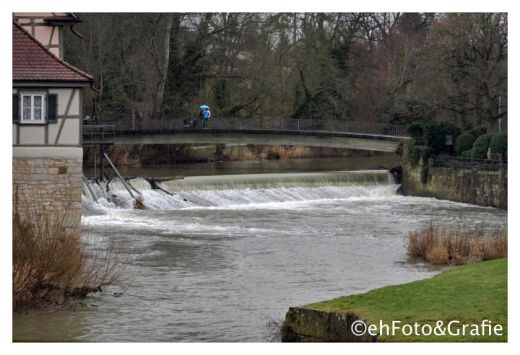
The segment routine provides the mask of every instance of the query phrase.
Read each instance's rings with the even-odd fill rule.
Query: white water
[[[302,208],[310,202],[361,199],[375,199],[394,195],[397,187],[392,181],[391,175],[384,171],[359,171],[351,172],[338,172],[286,174],[259,174],[201,177],[195,177],[158,183],[160,189],[153,189],[148,181],[142,178],[128,179],[127,184],[134,194],[139,195],[146,209],[159,210],[166,210],[188,208],[222,208],[229,209],[282,208],[301,206]],[[133,199],[124,184],[118,178],[106,183],[98,184],[90,181],[89,184],[97,200],[96,203],[85,185],[83,202],[86,213],[106,212],[107,208],[133,209]]]

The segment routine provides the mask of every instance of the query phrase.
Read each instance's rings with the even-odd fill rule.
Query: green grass
[[[386,323],[395,320],[410,324],[414,322],[434,324],[438,320],[448,321],[457,320],[464,324],[480,324],[482,320],[486,319],[491,321],[493,325],[499,323],[504,327],[503,336],[473,336],[459,337],[449,336],[407,337],[401,334],[394,337],[381,336],[380,341],[507,341],[507,259],[500,259],[451,268],[431,278],[406,284],[391,286],[373,290],[367,293],[342,297],[327,301],[306,305],[305,308],[327,311],[342,312],[350,311],[356,314],[361,318],[372,324],[379,324],[380,320]]]

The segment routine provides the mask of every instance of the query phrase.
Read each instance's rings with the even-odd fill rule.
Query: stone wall
[[[436,166],[431,159],[426,162],[420,162],[415,168],[403,158],[402,193],[406,195],[429,197],[473,204],[507,209],[507,164],[497,169],[481,169],[477,166],[465,165],[467,166]]]
[[[58,217],[64,217],[64,225],[71,233],[79,233],[81,228],[82,164],[82,158],[19,158],[13,158],[13,205],[18,211],[22,217],[35,218],[42,215],[47,215],[53,220]]]
[[[353,333],[352,328],[353,323],[359,320],[358,316],[352,313],[344,313],[328,312],[310,309],[303,307],[291,307],[287,313],[281,331],[282,342],[374,342],[378,338],[371,336],[367,333],[360,335]]]

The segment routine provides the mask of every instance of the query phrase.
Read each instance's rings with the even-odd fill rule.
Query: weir
[[[184,179],[151,183],[143,177],[127,179],[125,183],[121,178],[114,178],[109,181],[96,182],[91,180],[83,182],[85,192],[83,197],[85,208],[99,206],[115,208],[133,208],[133,200],[127,192],[128,188],[139,191],[141,200],[145,208],[152,209],[215,208],[235,208],[240,205],[248,208],[260,205],[313,200],[326,200],[360,198],[394,194],[398,186],[389,172],[381,170],[369,171],[343,171],[308,173],[256,174],[188,177]]]

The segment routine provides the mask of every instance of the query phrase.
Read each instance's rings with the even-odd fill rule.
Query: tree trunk
[[[153,118],[159,118],[162,113],[163,104],[165,88],[168,73],[170,54],[170,34],[172,26],[173,18],[173,14],[167,14],[165,19],[164,36],[163,44],[162,49],[162,70],[159,81],[157,89],[156,98],[156,102],[155,106],[153,110]]]

